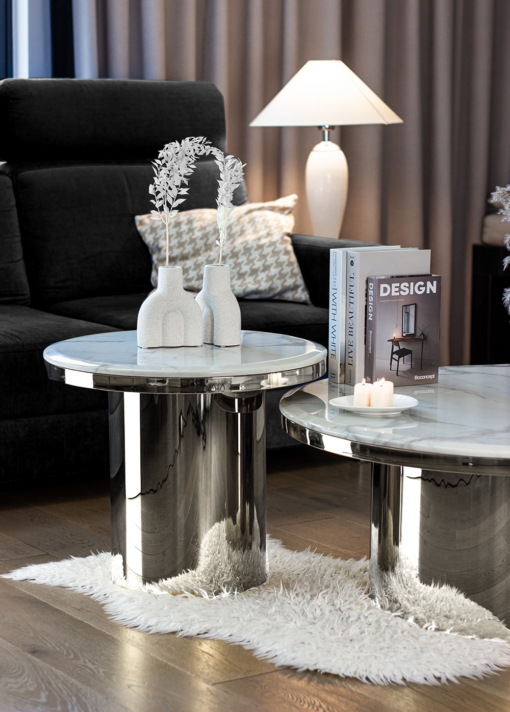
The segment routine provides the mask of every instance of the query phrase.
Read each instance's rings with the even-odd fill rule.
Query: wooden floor
[[[0,712],[48,710],[149,712],[161,710],[207,712],[255,710],[294,711],[373,711],[432,712],[436,710],[467,712],[510,711],[510,671],[481,681],[432,687],[414,685],[382,687],[315,673],[300,673],[259,660],[238,646],[231,646],[223,642],[140,633],[112,623],[103,614],[101,606],[87,597],[57,588],[0,580]],[[354,463],[305,448],[298,447],[270,458],[268,482],[268,531],[291,549],[311,547],[334,556],[359,558],[369,553],[369,472]],[[30,563],[53,561],[70,555],[85,556],[92,550],[109,550],[109,514],[108,483],[95,483],[0,494],[0,573]]]

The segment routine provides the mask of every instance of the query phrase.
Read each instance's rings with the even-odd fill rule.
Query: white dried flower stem
[[[213,148],[211,151],[215,157],[215,161],[219,168],[220,172],[220,176],[217,201],[217,219],[219,231],[219,238],[216,242],[220,249],[219,254],[218,265],[222,265],[223,248],[226,241],[228,228],[233,210],[233,194],[236,188],[242,183],[243,177],[243,164],[239,159]]]
[[[220,150],[214,147],[203,137],[189,137],[180,142],[175,141],[164,146],[153,163],[154,181],[149,188],[149,193],[154,196],[153,203],[155,210],[150,210],[154,219],[161,219],[165,223],[166,237],[166,266],[169,266],[169,230],[170,220],[178,213],[177,208],[185,199],[189,189],[181,185],[188,185],[188,178],[193,172],[196,157],[213,153],[220,172],[217,202],[217,217],[219,236],[215,243],[220,247],[218,265],[222,264],[223,251],[233,208],[233,193],[243,180],[243,165],[240,160],[230,155],[226,155]]]
[[[177,214],[177,208],[184,200],[188,192],[188,188],[181,185],[188,185],[188,177],[192,174],[195,167],[194,162],[198,156],[210,154],[211,144],[203,137],[189,137],[180,142],[176,141],[168,144],[159,152],[158,157],[153,163],[154,174],[154,183],[149,186],[149,193],[155,197],[151,201],[156,209],[151,211],[154,219],[159,219],[164,222],[166,231],[166,267],[169,263],[169,226],[171,218]]]
[[[498,186],[492,194],[490,202],[501,204],[503,207],[498,211],[504,221],[510,222],[510,184],[504,187]],[[508,312],[510,313],[510,287],[504,290],[503,302]],[[508,256],[503,260],[504,270],[510,265],[510,256]],[[510,234],[505,235],[505,245],[510,251]]]

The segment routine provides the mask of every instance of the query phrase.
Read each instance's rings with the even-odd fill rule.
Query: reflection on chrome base
[[[245,394],[206,394],[156,395],[133,393],[110,393],[110,442],[112,529],[112,549],[118,582],[133,588],[167,579],[171,590],[213,594],[228,590],[242,591],[265,582],[268,576],[266,552],[266,471],[264,394],[260,393]]]
[[[447,584],[458,589],[470,599],[466,603],[466,629],[455,631],[468,635],[476,634],[486,637],[501,637],[502,626],[495,616],[508,624],[510,620],[510,550],[508,543],[510,536],[510,478],[469,473],[464,475],[373,463],[370,575],[371,596],[383,607],[393,611],[405,609],[411,597],[425,594],[424,585]],[[440,593],[435,587],[428,598],[435,604],[435,618],[444,616],[444,623],[434,621],[439,628],[448,627],[447,588]],[[473,629],[473,617],[478,617],[477,628]],[[420,624],[433,622],[429,619],[415,622]],[[472,602],[489,610],[476,609]]]

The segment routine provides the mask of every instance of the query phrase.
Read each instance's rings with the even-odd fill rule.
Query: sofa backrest
[[[135,227],[133,216],[150,212],[152,206],[148,190],[153,174],[151,163],[165,143],[191,136],[205,136],[220,149],[225,149],[225,126],[223,97],[214,85],[201,82],[162,82],[127,80],[10,79],[0,82],[0,160],[5,160],[15,193],[25,262],[33,302],[40,304],[104,295],[150,291],[150,255]],[[216,206],[217,168],[212,159],[200,160],[190,182],[190,195],[180,209]],[[247,200],[243,185],[236,195],[236,205]]]

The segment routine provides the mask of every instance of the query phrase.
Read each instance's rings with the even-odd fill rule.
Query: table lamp
[[[253,127],[282,126],[316,126],[323,131],[323,140],[312,149],[306,165],[306,192],[314,233],[319,236],[339,238],[348,192],[348,168],[345,155],[338,145],[329,140],[331,129],[336,126],[347,125],[403,123],[401,119],[352,71],[340,60],[314,60],[306,63],[249,125]]]

